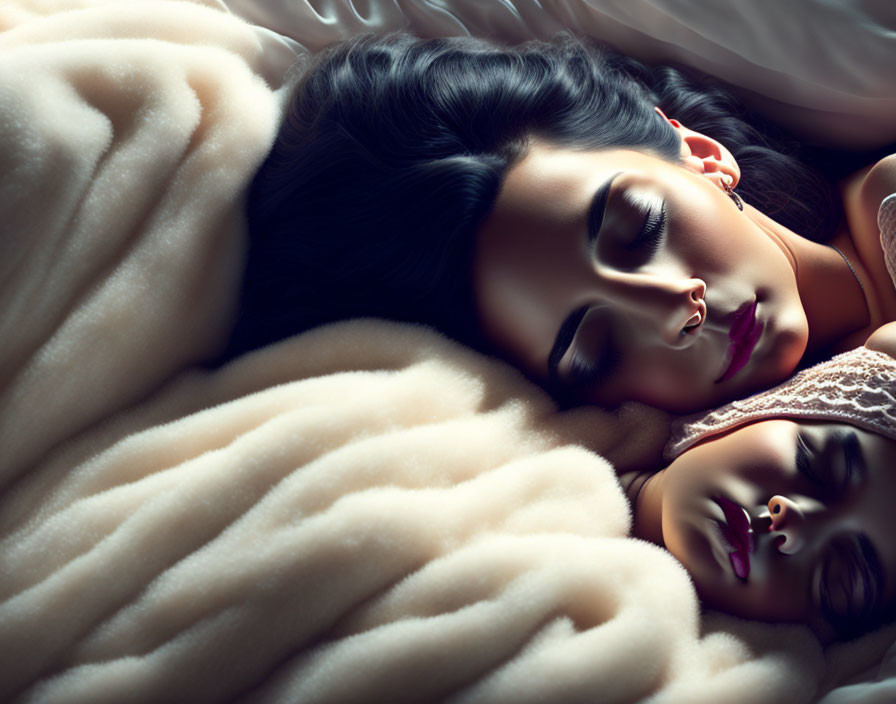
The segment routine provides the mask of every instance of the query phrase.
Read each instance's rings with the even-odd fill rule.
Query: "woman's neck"
[[[860,346],[876,326],[876,301],[867,294],[870,289],[869,278],[845,229],[837,234],[832,242],[836,249],[827,244],[819,244],[800,236],[751,207],[751,217],[788,255],[794,268],[802,304],[807,318],[809,335],[804,359],[814,361],[839,350]]]
[[[798,253],[797,283],[809,326],[809,338],[807,346],[807,355],[816,357],[860,346],[879,323],[876,302],[872,297],[870,279],[861,262],[850,239],[846,237],[835,237],[830,245],[817,243],[801,238],[796,246]]]

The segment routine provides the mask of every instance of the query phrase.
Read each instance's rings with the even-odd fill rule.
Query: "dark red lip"
[[[730,358],[729,364],[722,376],[714,383],[721,383],[731,378],[745,366],[749,360],[756,345],[762,334],[764,325],[756,319],[756,311],[758,303],[754,298],[753,302],[744,303],[733,315],[731,328],[729,332],[730,341],[728,351]]]
[[[740,579],[744,580],[748,578],[750,570],[750,555],[755,549],[755,541],[749,518],[745,510],[729,499],[719,496],[714,499],[724,513],[726,523],[719,526],[725,538],[735,549],[728,554],[735,573]]]

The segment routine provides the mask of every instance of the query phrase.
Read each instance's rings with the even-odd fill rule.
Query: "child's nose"
[[[804,530],[805,526],[805,515],[796,503],[784,496],[776,495],[767,503],[771,521],[770,531],[783,534],[784,540],[777,543],[777,549],[784,554],[794,554],[800,550],[805,542]]]

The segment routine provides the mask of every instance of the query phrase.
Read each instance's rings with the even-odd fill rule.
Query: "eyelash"
[[[663,202],[658,212],[654,210],[648,213],[640,231],[633,241],[626,245],[625,249],[631,251],[643,251],[652,256],[659,247],[665,234],[667,219],[667,211],[665,202]]]
[[[832,578],[830,577],[834,563],[837,559],[837,550],[831,547],[820,566],[819,585],[819,600],[823,614],[831,616],[837,613],[832,600],[833,590],[831,584]],[[860,567],[854,559],[850,559],[850,555],[846,552],[846,557],[839,557],[843,569],[852,574]],[[851,601],[853,577],[844,585],[847,593],[847,600]]]
[[[828,619],[841,621],[850,618],[859,618],[868,614],[854,613],[838,614],[832,602],[832,593],[830,576],[834,560],[839,554],[842,568],[850,575],[846,584],[847,600],[851,602],[856,580],[862,583],[864,591],[862,602],[862,611],[873,611],[880,599],[879,582],[873,577],[874,569],[870,566],[876,559],[872,557],[873,551],[863,536],[854,536],[850,538],[834,538],[841,543],[838,548],[830,548],[820,567],[819,584],[819,599],[822,611]]]
[[[859,450],[858,438],[854,432],[845,432],[835,434],[837,444],[842,448],[844,459],[845,475],[842,481],[837,481],[830,469],[826,473],[826,477],[820,478],[811,460],[811,451],[803,435],[798,434],[795,463],[799,472],[810,481],[818,486],[832,490],[842,489],[848,486],[855,472]]]
[[[867,539],[862,536],[854,536],[850,538],[834,538],[835,543],[839,541],[839,547],[829,546],[819,566],[818,581],[819,601],[823,615],[832,623],[865,616],[864,611],[873,609],[879,597],[879,583],[874,576],[874,570],[870,565],[875,560],[873,548],[867,546]],[[829,469],[823,481],[814,469],[811,456],[813,452],[802,433],[797,436],[796,468],[811,482],[833,492],[840,491],[848,487],[860,464],[860,447],[858,437],[854,431],[842,432],[834,434],[834,440],[842,454],[844,462],[844,478],[838,482]],[[848,575],[846,581],[839,581],[846,593],[847,602],[852,602],[852,595],[857,580],[861,581],[864,590],[863,613],[853,613],[851,608],[844,613],[838,612],[833,604],[832,571],[836,559],[840,570]]]
[[[850,481],[854,474],[858,461],[860,450],[858,438],[855,432],[843,433],[840,440],[843,450],[846,473],[846,484]]]
[[[570,364],[568,375],[570,383],[575,386],[589,386],[608,377],[619,363],[621,358],[616,348],[608,345],[601,357],[600,361],[597,365],[590,361],[582,359],[578,354],[574,354]]]

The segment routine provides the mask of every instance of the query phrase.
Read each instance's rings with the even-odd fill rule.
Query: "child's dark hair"
[[[251,186],[248,208],[250,243],[239,314],[228,357],[328,321],[349,317],[374,316],[425,323],[469,344],[480,346],[470,274],[475,231],[492,207],[508,169],[523,156],[533,135],[576,150],[623,146],[645,149],[671,162],[680,160],[680,142],[676,131],[655,113],[654,107],[725,144],[741,164],[741,193],[747,201],[803,235],[823,239],[839,219],[828,184],[789,153],[795,144],[773,145],[747,121],[743,108],[722,88],[669,67],[650,69],[607,48],[562,35],[553,40],[506,48],[472,38],[423,40],[401,33],[357,38],[324,51],[296,85],[276,143]]]

